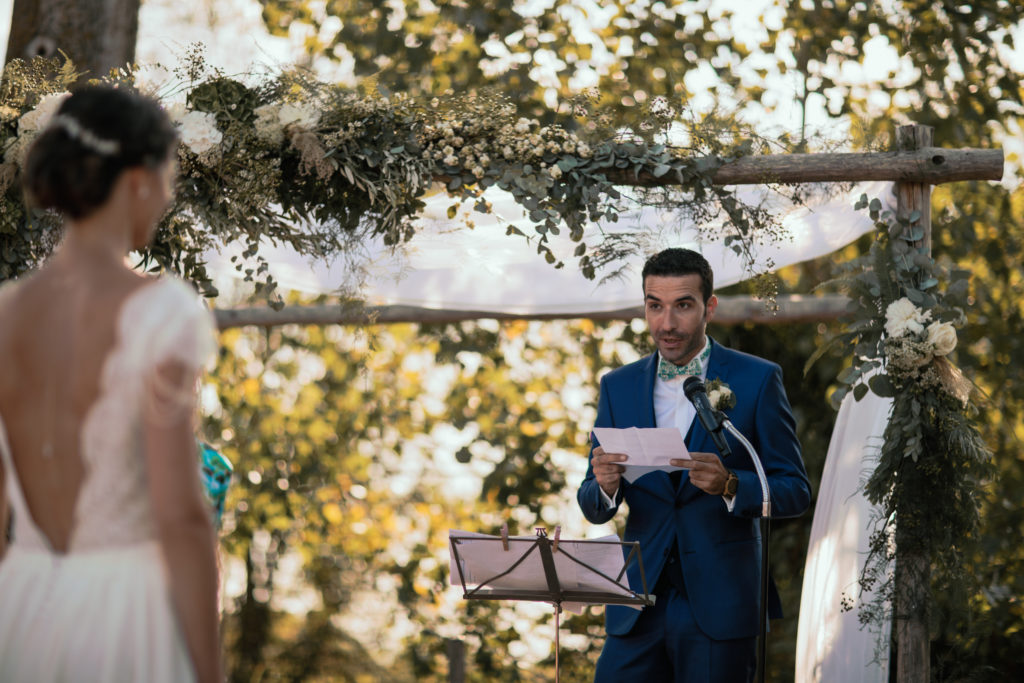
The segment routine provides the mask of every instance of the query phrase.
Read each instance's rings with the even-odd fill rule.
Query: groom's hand
[[[591,463],[595,478],[602,489],[609,497],[613,497],[618,490],[624,466],[617,464],[627,460],[627,455],[616,453],[607,453],[599,446],[593,450]]]
[[[728,478],[728,473],[717,454],[695,452],[690,453],[691,459],[671,459],[669,464],[689,470],[689,481],[703,491],[711,495],[722,495],[725,490],[725,485]]]

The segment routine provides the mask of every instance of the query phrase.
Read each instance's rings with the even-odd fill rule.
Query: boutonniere
[[[736,406],[736,397],[730,387],[719,379],[713,379],[706,383],[707,396],[712,408],[718,411],[726,411]]]

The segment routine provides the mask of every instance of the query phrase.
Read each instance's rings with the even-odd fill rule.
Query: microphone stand
[[[757,656],[758,682],[764,683],[766,672],[767,600],[768,584],[768,567],[771,507],[769,485],[759,457],[756,451],[750,443],[728,419],[720,413],[720,425],[744,445],[756,470],[762,493],[762,514],[760,522],[762,539],[761,560],[761,577],[759,619],[759,642]]]

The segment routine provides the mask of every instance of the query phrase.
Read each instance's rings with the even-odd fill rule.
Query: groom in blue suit
[[[682,390],[683,380],[691,374],[711,383],[717,379],[736,400],[725,414],[759,453],[770,487],[773,518],[800,516],[809,505],[810,490],[779,365],[719,345],[704,332],[717,307],[711,267],[699,253],[684,249],[666,249],[647,260],[642,275],[646,321],[658,352],[606,374],[601,380],[596,427],[676,427],[683,433],[690,459],[673,459],[671,463],[686,470],[672,473],[652,472],[629,483],[622,475],[626,455],[606,452],[596,444],[576,499],[588,520],[599,525],[613,518],[624,501],[628,508],[624,539],[640,543],[647,583],[657,598],[654,606],[641,610],[611,605],[606,608],[607,639],[597,665],[595,683],[643,682],[734,683],[753,679],[759,614],[761,537],[757,522],[762,510],[762,495],[756,472],[742,444],[727,435],[732,454],[723,462]],[[770,617],[781,617],[779,598],[772,582],[769,594]],[[642,591],[636,562],[627,570],[631,588]]]

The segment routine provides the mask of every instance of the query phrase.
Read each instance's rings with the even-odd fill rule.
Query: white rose
[[[71,94],[65,91],[64,93],[54,94],[44,96],[33,110],[24,114],[19,120],[18,129],[19,136],[28,133],[34,133],[45,128],[64,100]]]
[[[887,307],[885,329],[889,336],[895,338],[903,336],[908,333],[919,334],[924,330],[923,323],[927,322],[931,315],[930,312],[923,312],[908,299],[904,297],[892,303]]]
[[[708,392],[708,398],[709,402],[713,409],[717,410],[723,396],[723,392],[718,389],[713,389]]]
[[[274,144],[280,144],[283,139],[283,126],[280,121],[280,105],[276,104],[269,104],[258,107],[253,111],[257,117],[254,123],[254,128],[257,136],[261,139]]]
[[[949,322],[932,322],[927,329],[927,342],[933,347],[933,353],[937,356],[943,356],[947,355],[955,349],[957,342],[957,334],[954,327]]]
[[[316,126],[320,119],[320,112],[314,107],[307,103],[287,103],[280,106],[278,117],[280,125],[286,128],[293,124],[299,127],[307,129],[311,129]]]
[[[216,126],[216,117],[211,113],[196,111],[190,111],[183,116],[179,123],[179,127],[182,140],[196,155],[203,155],[216,147],[222,140],[223,136]]]

